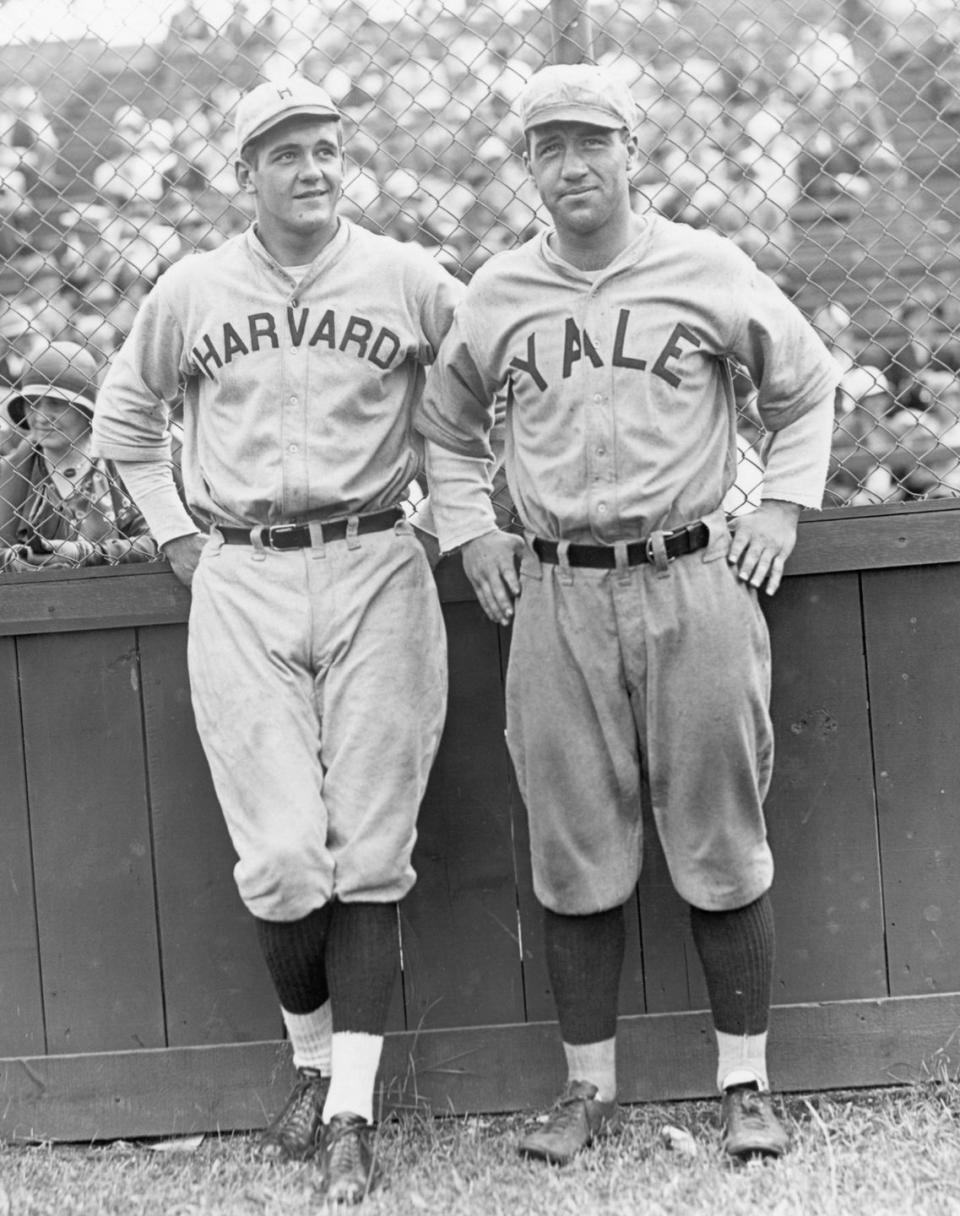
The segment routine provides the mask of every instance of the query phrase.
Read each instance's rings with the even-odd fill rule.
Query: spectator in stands
[[[164,119],[149,120],[136,106],[126,105],[114,114],[113,125],[119,145],[114,153],[99,164],[93,174],[93,184],[103,198],[121,206],[135,200],[146,200],[154,204],[160,201],[177,166],[177,156],[172,147],[174,127]]]
[[[52,343],[24,368],[19,384],[3,402],[4,420],[20,440],[0,458],[0,569],[21,571],[56,566],[83,566],[148,560],[156,556],[157,548],[110,462],[91,454],[91,424],[96,393],[97,364],[90,352],[74,343]]]
[[[944,288],[930,283],[920,285],[915,292],[902,303],[896,314],[897,326],[887,340],[887,352],[882,366],[892,386],[898,405],[910,409],[922,409],[931,405],[941,383],[951,381],[960,370],[960,343],[955,322],[949,315],[948,294]]]
[[[863,505],[896,500],[900,494],[891,470],[891,461],[898,445],[891,428],[891,417],[895,411],[892,389],[881,369],[869,363],[864,355],[863,343],[846,309],[837,301],[827,301],[811,314],[811,322],[833,355],[841,370],[836,402],[836,425],[825,501],[844,502],[850,505]]]
[[[18,167],[27,177],[28,183],[48,177],[56,165],[59,152],[59,142],[48,110],[41,96],[32,85],[18,84],[5,90],[0,99],[0,144],[17,154]]]
[[[7,146],[0,144],[0,259],[10,259],[30,250],[32,234],[38,218],[29,198],[27,179],[21,167],[21,159],[15,151]]]

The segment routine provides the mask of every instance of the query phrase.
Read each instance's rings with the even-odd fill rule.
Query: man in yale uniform
[[[425,555],[399,505],[421,464],[422,444],[411,424],[424,373],[449,325],[461,288],[423,249],[371,234],[336,215],[343,169],[339,113],[324,90],[302,79],[259,85],[238,104],[236,174],[257,215],[253,226],[215,250],[184,258],[166,272],[146,301],[102,388],[94,428],[98,451],[114,460],[175,572],[192,589],[188,657],[195,718],[238,859],[234,877],[253,917],[280,1003],[300,1080],[286,1107],[264,1135],[266,1149],[295,1159],[321,1152],[331,1202],[358,1201],[374,1182],[373,1093],[398,954],[396,904],[415,883],[411,860],[417,813],[441,733],[446,699],[446,648],[439,602]],[[205,529],[199,532],[174,493],[168,435],[170,409],[183,399],[183,477],[187,503]]]
[[[554,226],[520,248],[495,256],[476,274],[429,376],[416,423],[427,439],[428,482],[442,550],[461,549],[465,569],[488,616],[513,628],[507,687],[508,742],[529,816],[535,892],[544,909],[546,953],[568,1069],[568,1084],[548,1120],[520,1143],[524,1154],[564,1163],[615,1119],[617,997],[625,937],[623,906],[635,888],[642,861],[641,788],[645,783],[673,882],[690,907],[693,934],[704,969],[716,1032],[725,1149],[734,1156],[783,1153],[788,1139],[771,1107],[765,1055],[775,929],[768,892],[774,871],[761,808],[770,780],[773,741],[769,716],[769,641],[756,593],[777,591],[802,507],[820,506],[830,446],[837,370],[814,331],[767,277],[726,238],[632,211],[629,178],[637,157],[635,105],[628,91],[595,66],[547,67],[532,78],[519,100],[528,167]],[[736,413],[732,371],[744,367],[758,388],[759,413],[771,434],[762,504],[728,523],[721,504],[736,472]],[[526,539],[497,530],[488,493],[494,399],[506,395],[506,470]]]

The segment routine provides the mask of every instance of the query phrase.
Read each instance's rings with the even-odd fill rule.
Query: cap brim
[[[263,121],[248,132],[243,134],[242,141],[238,141],[237,154],[242,154],[243,149],[252,141],[281,123],[293,117],[302,116],[310,116],[332,121],[340,121],[341,116],[337,111],[319,104],[312,104],[300,103],[291,107]]]
[[[28,384],[8,396],[0,405],[0,411],[8,422],[13,426],[20,429],[26,429],[26,404],[28,400],[38,400],[44,398],[50,398],[71,404],[81,409],[92,418],[95,410],[95,403],[87,396],[81,393],[70,393],[49,385],[35,384]]]
[[[524,129],[526,130],[556,122],[577,122],[606,129],[614,130],[628,128],[628,122],[605,111],[582,106],[568,105],[550,106],[538,112],[533,117],[524,120]]]

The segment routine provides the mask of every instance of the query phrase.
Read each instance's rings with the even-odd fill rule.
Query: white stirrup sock
[[[595,1085],[598,1091],[597,1099],[607,1102],[615,1100],[617,1091],[616,1072],[616,1038],[589,1044],[563,1044],[567,1065],[569,1080],[585,1082]]]
[[[383,1036],[357,1032],[335,1032],[332,1038],[332,1078],[323,1113],[323,1122],[327,1124],[334,1115],[345,1113],[360,1115],[369,1123],[373,1123],[373,1103],[376,1078],[382,1052]]]
[[[717,1084],[721,1091],[733,1085],[755,1083],[761,1092],[769,1092],[769,1086],[766,1062],[767,1031],[754,1035],[733,1035],[715,1030],[718,1048]]]
[[[331,1005],[329,998],[322,1006],[309,1014],[295,1014],[281,1008],[285,1028],[293,1049],[293,1062],[295,1067],[315,1069],[325,1076],[331,1076],[331,1055],[332,1021]]]

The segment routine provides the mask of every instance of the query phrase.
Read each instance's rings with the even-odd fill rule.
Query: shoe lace
[[[583,1104],[585,1100],[584,1095],[567,1089],[557,1100],[551,1109],[546,1120],[545,1129],[551,1132],[565,1132],[578,1126],[581,1118]]]
[[[743,1089],[738,1095],[741,1116],[745,1122],[755,1126],[764,1126],[768,1123],[770,1114],[769,1108],[764,1096],[754,1089]]]
[[[297,1082],[284,1108],[269,1126],[268,1132],[282,1138],[290,1136],[299,1138],[309,1134],[317,1116],[317,1104],[316,1097],[320,1082],[320,1078],[309,1074],[302,1074]]]
[[[330,1124],[327,1130],[328,1159],[331,1171],[339,1174],[362,1175],[367,1171],[363,1158],[367,1125]]]

